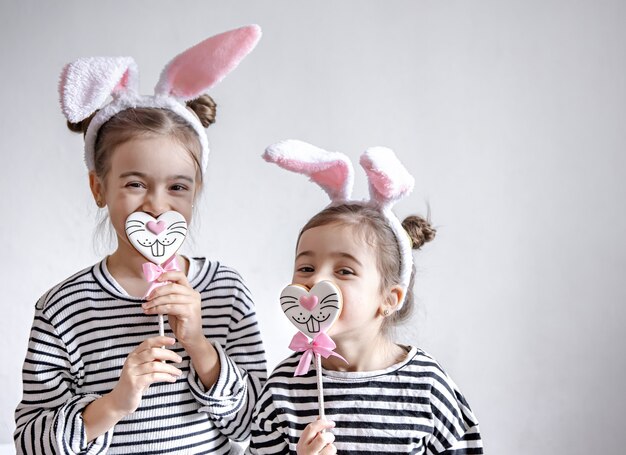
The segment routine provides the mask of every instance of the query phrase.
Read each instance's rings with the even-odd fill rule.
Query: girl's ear
[[[104,197],[104,187],[98,176],[96,175],[95,171],[89,171],[89,183],[91,191],[97,206],[102,207],[106,205],[106,201]]]
[[[230,72],[235,69],[242,59],[254,48],[261,37],[261,28],[257,25],[250,25],[212,36],[180,54],[169,62],[163,70],[155,89],[155,95],[171,96],[183,101],[189,101],[197,98],[219,82]]]
[[[333,203],[348,200],[352,191],[354,170],[351,163],[347,156],[341,153],[327,151],[307,143],[297,140],[285,140],[267,147],[263,156],[266,161],[274,163],[285,169],[306,175],[314,182],[318,184],[328,195]]]
[[[90,57],[79,59],[65,66],[61,75],[59,86],[59,92],[62,110],[67,119],[72,123],[76,123],[88,117],[103,105],[110,96],[118,96],[128,93],[136,93],[138,86],[138,69],[132,57]]]
[[[403,300],[405,293],[404,289],[400,285],[396,285],[391,287],[388,291],[379,309],[380,315],[387,317],[389,316],[399,309],[400,304]]]
[[[399,285],[395,285],[390,289],[389,294],[389,300],[390,310],[394,313],[398,308],[399,304],[403,301],[405,294],[405,290]]]
[[[408,172],[398,159],[391,149],[384,147],[373,147],[366,150],[360,159],[360,163],[368,176],[371,200],[377,205],[382,208],[390,208],[396,201],[410,193],[414,186],[414,179]]]

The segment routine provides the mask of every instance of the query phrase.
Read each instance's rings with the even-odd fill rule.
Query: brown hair
[[[347,203],[328,207],[311,218],[301,230],[298,239],[299,244],[301,234],[312,228],[332,224],[336,224],[353,226],[376,251],[378,270],[381,276],[381,293],[401,282],[401,256],[399,244],[393,231],[386,217],[378,210],[370,206],[356,203]],[[420,249],[425,243],[434,239],[436,232],[428,220],[416,215],[408,216],[401,224],[411,240],[413,249]],[[413,289],[415,274],[415,266],[413,266],[410,281],[402,308],[385,319],[383,330],[391,323],[396,324],[407,320],[413,311],[414,303]]]
[[[94,161],[96,174],[103,182],[109,170],[111,151],[121,144],[138,137],[145,135],[169,136],[178,141],[190,154],[196,164],[196,168],[201,179],[202,175],[200,171],[201,145],[196,132],[188,122],[171,110],[155,108],[131,108],[120,112],[110,119],[99,129],[95,144]],[[216,103],[208,94],[187,103],[187,107],[196,114],[205,128],[215,122],[216,110]],[[78,123],[67,122],[68,128],[74,132],[85,133],[94,115]]]

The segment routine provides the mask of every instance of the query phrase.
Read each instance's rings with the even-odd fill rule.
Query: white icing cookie
[[[340,290],[335,284],[329,281],[319,281],[310,291],[304,286],[295,284],[289,285],[282,291],[280,299],[282,310],[294,326],[301,332],[312,339],[320,333],[327,331],[340,315],[342,308],[342,298]]]
[[[169,211],[162,214],[156,219],[150,215],[144,212],[134,212],[126,219],[125,228],[127,236],[132,245],[148,260],[158,265],[162,264],[172,257],[182,245],[187,235],[187,224],[185,218],[179,213],[175,211]]]

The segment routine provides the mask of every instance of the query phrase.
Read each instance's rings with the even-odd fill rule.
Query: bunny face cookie
[[[309,290],[302,285],[294,284],[287,286],[282,292],[280,298],[281,308],[291,323],[301,332],[312,339],[321,333],[327,331],[340,315],[342,308],[342,297],[339,288],[330,281],[320,281]]]
[[[125,226],[127,237],[136,250],[151,262],[158,265],[162,264],[174,255],[182,245],[186,237],[187,231],[187,224],[184,217],[176,211],[168,211],[156,218],[144,212],[134,212],[127,219]]]

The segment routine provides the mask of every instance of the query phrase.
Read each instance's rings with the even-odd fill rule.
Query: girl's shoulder
[[[436,388],[442,387],[450,391],[458,389],[456,385],[450,376],[435,357],[420,348],[412,348],[413,355],[407,364],[407,370],[416,372],[416,374],[430,378],[433,385]]]
[[[295,376],[295,373],[301,358],[301,353],[295,352],[277,364],[272,371],[264,385],[262,395],[266,398],[275,394],[284,395],[296,395],[304,389],[308,390],[317,388],[317,380],[315,366],[311,364],[308,372],[302,375]]]
[[[203,300],[226,298],[233,298],[242,306],[250,310],[252,306],[252,296],[241,275],[237,270],[216,260],[210,260],[205,257],[190,257],[190,271],[189,276],[191,286],[203,296]]]
[[[285,378],[294,378],[294,374],[301,358],[301,353],[295,352],[277,364],[268,378],[268,382],[273,381],[281,382]],[[295,377],[298,378],[306,378],[307,376],[311,376],[315,377],[315,370],[312,364],[311,367],[306,375]]]
[[[43,310],[56,302],[60,299],[67,297],[68,293],[81,292],[88,288],[99,285],[94,272],[101,264],[102,260],[97,263],[87,267],[71,275],[49,289],[37,300],[36,307],[37,310]]]
[[[190,262],[189,279],[191,285],[197,289],[208,289],[214,287],[218,287],[225,284],[239,284],[244,285],[244,281],[241,274],[234,268],[224,264],[217,260],[211,260],[206,257],[198,256],[188,258]]]

